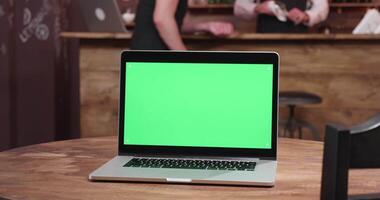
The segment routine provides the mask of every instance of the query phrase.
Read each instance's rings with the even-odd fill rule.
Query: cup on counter
[[[134,21],[136,14],[130,10],[127,10],[126,12],[122,14],[122,18],[125,24],[132,24]]]

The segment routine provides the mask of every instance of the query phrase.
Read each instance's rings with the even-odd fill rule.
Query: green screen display
[[[205,63],[175,63],[127,62],[126,67],[126,79],[124,125],[124,144],[131,145],[198,147],[248,148],[271,149],[272,125],[272,103],[273,65],[267,64],[227,64]]]

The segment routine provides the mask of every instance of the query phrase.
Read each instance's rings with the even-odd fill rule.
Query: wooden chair
[[[350,168],[360,169],[371,168],[380,168],[380,150],[379,146],[380,142],[380,113],[366,122],[350,129],[335,125],[327,125],[324,145],[323,166],[322,173],[321,200],[344,200],[348,199],[348,172]],[[380,193],[378,194],[374,194],[350,196],[350,199],[380,199]]]

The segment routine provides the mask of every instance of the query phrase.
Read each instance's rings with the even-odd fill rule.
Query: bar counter
[[[192,50],[199,50],[220,51],[224,50],[239,51],[277,51],[281,57],[281,67],[280,90],[285,91],[293,90],[310,92],[320,95],[323,99],[322,104],[297,108],[296,117],[313,123],[318,129],[322,140],[324,133],[324,125],[329,122],[346,124],[350,126],[364,121],[369,117],[380,111],[380,94],[377,90],[380,86],[380,36],[376,35],[330,34],[271,34],[237,33],[227,38],[217,38],[206,35],[184,35],[183,37],[187,46]],[[81,121],[81,133],[83,137],[113,135],[117,133],[118,80],[120,52],[128,48],[132,33],[91,33],[65,32],[61,34],[63,40],[77,42],[80,46],[78,59],[80,75]],[[282,118],[286,117],[288,111],[284,108],[280,108],[280,114]],[[312,139],[310,133],[304,132],[305,139]],[[76,67],[72,61],[69,67]]]
[[[297,41],[330,41],[328,40],[337,41],[357,41],[380,40],[380,35],[372,35],[364,34],[360,35],[346,34],[269,34],[247,33],[236,33],[228,37],[220,38],[214,37],[207,35],[183,35],[184,40],[222,40],[226,41],[231,40],[236,40],[240,41],[245,40],[273,40],[290,41],[288,40]],[[65,38],[82,39],[131,39],[133,33],[105,33],[83,32],[64,32],[60,35]]]

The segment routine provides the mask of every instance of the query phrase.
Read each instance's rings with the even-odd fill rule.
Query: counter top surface
[[[233,199],[290,199],[294,200],[301,199],[319,199],[321,175],[323,143],[311,141],[279,138],[279,153],[276,186],[271,188],[259,187],[217,186],[203,185],[187,185],[144,183],[98,182],[89,182],[88,177],[89,173],[116,155],[117,137],[100,137],[47,143],[14,149],[0,153],[0,197],[12,199]],[[380,184],[380,170],[354,170],[350,172],[350,193],[358,194],[379,192]]]
[[[338,40],[380,40],[380,35],[369,35],[337,34],[268,34],[246,33],[236,33],[228,37],[223,38],[219,38],[208,35],[183,35],[183,38],[187,40],[215,40],[219,39],[226,40],[302,40]],[[64,38],[89,39],[131,39],[132,33],[111,33],[79,32],[62,32],[61,35]]]

